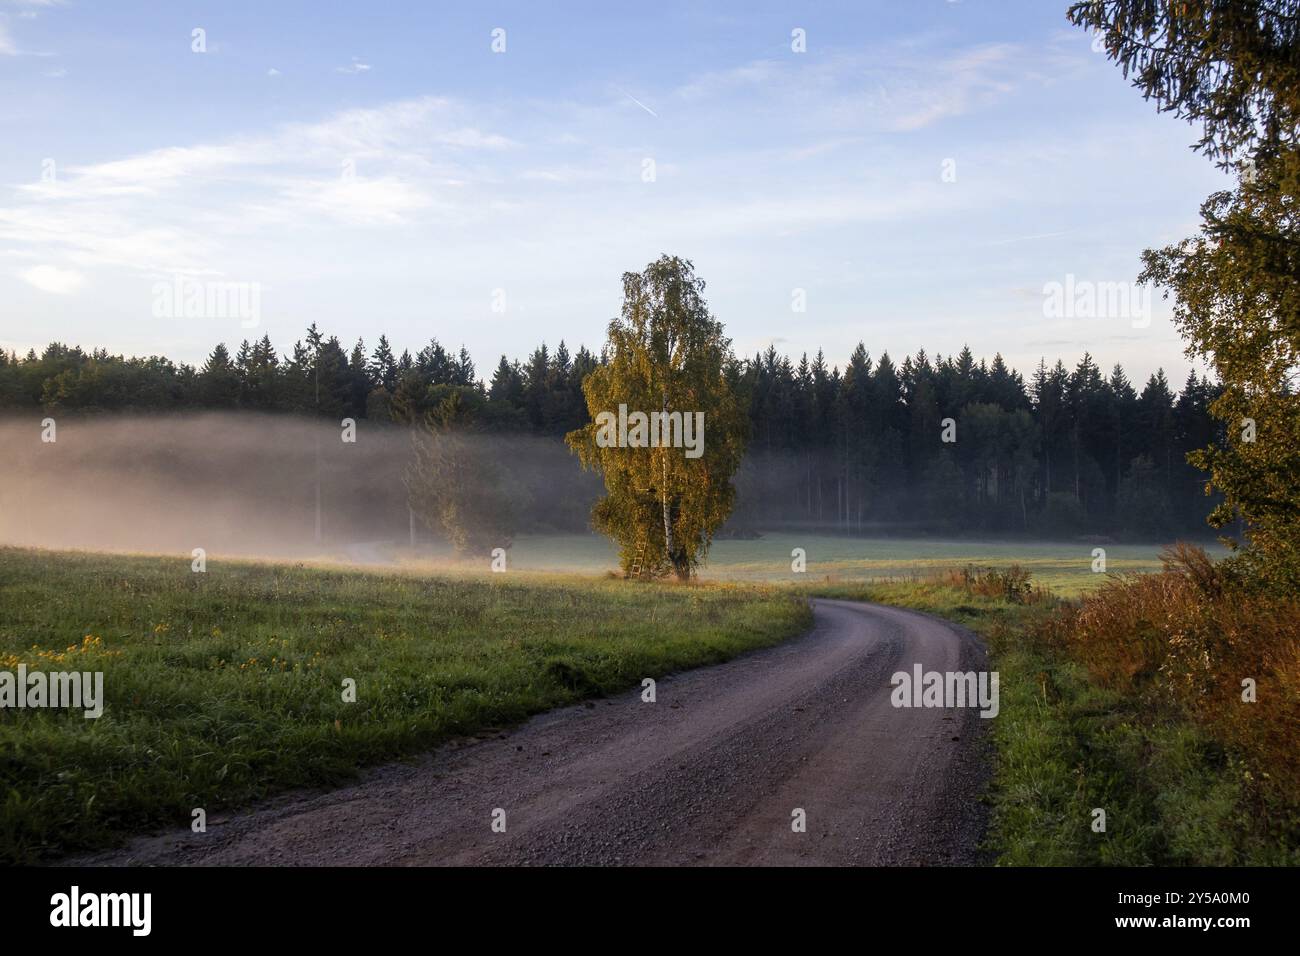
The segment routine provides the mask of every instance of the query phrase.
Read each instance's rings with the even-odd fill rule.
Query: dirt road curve
[[[972,635],[914,612],[849,602],[818,600],[814,628],[799,639],[722,664],[659,680],[656,703],[643,703],[640,691],[539,716],[513,732],[440,750],[414,764],[384,767],[343,790],[289,797],[211,825],[207,833],[175,832],[136,841],[125,849],[78,863],[397,865],[450,864],[976,864],[985,815],[979,797],[987,773],[986,721],[975,711],[891,707],[889,676],[918,662],[928,670],[965,671],[983,667],[983,654]],[[792,810],[806,811],[807,832],[791,832]],[[506,833],[493,833],[493,809],[505,809]]]

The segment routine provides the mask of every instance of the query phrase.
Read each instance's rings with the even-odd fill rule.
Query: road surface
[[[127,848],[74,861],[93,864],[336,865],[853,865],[979,864],[985,813],[980,798],[988,773],[987,723],[975,709],[895,708],[890,703],[890,675],[921,663],[926,671],[978,671],[985,666],[980,644],[970,633],[920,613],[852,602],[816,600],[814,627],[798,639],[727,662],[658,680],[654,704],[637,691],[540,715],[512,731],[446,746],[413,763],[391,765],[364,774],[357,783],[328,792],[290,795],[243,813],[212,816],[203,835],[184,830],[134,840]],[[796,809],[804,811],[805,833],[791,827]],[[505,833],[491,828],[497,810],[504,811]]]

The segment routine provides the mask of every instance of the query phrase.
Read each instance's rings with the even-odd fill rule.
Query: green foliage
[[[1300,41],[1300,4],[1293,0],[1178,0],[1172,3],[1149,0],[1083,0],[1072,5],[1067,16],[1075,24],[1099,33],[1109,57],[1117,61],[1145,97],[1155,100],[1157,108],[1202,123],[1203,135],[1196,148],[1213,158],[1228,158],[1252,148],[1260,141],[1294,145],[1300,132],[1300,61],[1295,54]]]
[[[1241,175],[1239,188],[1213,193],[1201,207],[1202,223],[1198,236],[1145,254],[1142,278],[1174,292],[1174,318],[1192,354],[1211,361],[1224,387],[1210,409],[1225,427],[1217,442],[1191,456],[1192,463],[1209,471],[1211,484],[1225,496],[1210,518],[1220,528],[1241,517],[1246,522],[1248,545],[1239,563],[1259,581],[1283,588],[1300,588],[1300,395],[1300,124],[1300,4],[1293,0],[1196,0],[1157,4],[1144,0],[1090,0],[1071,7],[1071,20],[1100,32],[1111,55],[1149,99],[1203,127],[1198,149]]]
[[[1196,452],[1190,460],[1210,473],[1211,484],[1226,496],[1210,518],[1220,528],[1241,517],[1247,522],[1248,548],[1243,560],[1259,578],[1290,588],[1300,587],[1300,397],[1296,391],[1300,369],[1300,216],[1296,194],[1284,194],[1275,182],[1257,183],[1234,193],[1216,193],[1201,207],[1204,220],[1200,236],[1164,249],[1146,252],[1144,278],[1175,291],[1174,319],[1191,344],[1189,350],[1211,361],[1226,386],[1210,410],[1225,425],[1220,442]],[[1292,153],[1287,160],[1300,171],[1300,154]]]
[[[961,576],[962,586],[970,593],[998,598],[1012,604],[1020,604],[1029,603],[1037,597],[1042,599],[1043,593],[1035,591],[1031,572],[1017,563],[1004,568],[985,568],[969,565],[962,569]]]
[[[725,371],[730,360],[729,341],[701,298],[704,286],[687,260],[664,256],[640,273],[625,273],[623,311],[609,326],[604,362],[586,376],[583,389],[591,422],[566,436],[584,466],[603,474],[607,493],[592,509],[592,524],[620,544],[624,569],[630,571],[640,553],[650,571],[670,570],[686,580],[705,556],[713,536],[730,513],[734,498],[732,479],[743,453],[748,423]],[[703,417],[700,454],[692,458],[684,447],[625,447],[602,441],[602,415],[617,416],[622,405],[630,412]]]

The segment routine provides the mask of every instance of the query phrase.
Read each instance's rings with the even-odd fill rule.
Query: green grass
[[[1092,572],[1093,541],[1037,541],[924,538],[862,538],[783,532],[746,540],[726,539],[715,541],[700,575],[703,580],[760,583],[796,583],[809,579],[857,582],[902,578],[969,564],[996,568],[1017,564],[1031,572],[1036,583],[1064,596],[1076,596],[1098,585],[1105,576]],[[617,551],[606,538],[594,535],[521,535],[509,551],[510,566],[515,569],[583,574],[595,574],[618,568]],[[1108,572],[1137,572],[1159,570],[1161,544],[1105,544]],[[467,566],[454,560],[448,548],[424,546],[414,554],[407,549],[385,544],[369,550],[370,559],[393,559],[443,570]],[[791,572],[791,551],[800,547],[806,552],[807,570],[802,575]],[[1210,543],[1206,548],[1217,557],[1224,553],[1222,547]],[[486,567],[485,560],[468,567]],[[431,556],[437,565],[427,563]]]
[[[196,806],[212,812],[288,788],[338,783],[362,765],[416,753],[448,738],[516,722],[540,711],[638,684],[642,678],[718,661],[798,634],[811,622],[805,600],[780,588],[718,584],[683,587],[638,586],[612,580],[533,576],[518,572],[440,577],[295,565],[209,560],[206,573],[192,573],[189,559],[47,552],[4,548],[0,550],[0,669],[14,670],[20,660],[47,670],[103,670],[107,708],[98,720],[61,710],[0,710],[0,862],[30,862],[68,851],[106,845],[119,836],[162,824],[185,825]],[[357,702],[342,702],[343,679],[356,680]]]
[[[1128,696],[1097,687],[1079,664],[1030,640],[1034,624],[1052,611],[1054,601],[1016,605],[932,580],[812,586],[812,593],[916,608],[959,623],[984,636],[1000,680],[1000,715],[991,723],[996,751],[988,845],[1000,864],[1038,866],[1267,865],[1300,863],[1300,821],[1249,804],[1242,771],[1227,752],[1183,716],[1146,697]],[[1092,831],[1094,807],[1106,810],[1106,832]]]
[[[1297,824],[1244,806],[1240,773],[1232,758],[1189,723],[1145,700],[1103,691],[1074,663],[1028,638],[1053,603],[1011,604],[922,576],[918,542],[886,544],[911,559],[896,581],[827,573],[816,561],[866,546],[850,539],[822,539],[809,548],[809,574],[787,576],[789,584],[719,583],[662,586],[516,570],[498,576],[469,565],[436,574],[211,560],[206,574],[192,574],[188,559],[0,549],[0,669],[13,669],[19,660],[51,670],[104,670],[107,708],[98,721],[61,711],[0,711],[0,862],[30,862],[101,845],[157,825],[186,825],[195,806],[211,813],[293,787],[335,784],[365,765],[418,753],[452,736],[490,731],[550,708],[635,685],[644,677],[715,662],[795,635],[811,622],[804,596],[816,594],[917,608],[969,627],[986,638],[1001,682],[989,843],[1001,863],[1030,865],[1294,863]],[[799,546],[790,535],[732,543],[732,576],[783,577],[769,567],[768,550]],[[1006,564],[1007,554],[955,543],[952,563]],[[1091,831],[1093,807],[1107,809],[1107,833]],[[342,702],[343,678],[357,681],[358,702]]]

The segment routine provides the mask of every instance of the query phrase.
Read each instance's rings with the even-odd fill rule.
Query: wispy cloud
[[[28,56],[46,58],[54,56],[53,52],[28,50],[20,47],[10,31],[7,22],[7,18],[4,13],[0,13],[0,56]],[[29,19],[34,15],[30,10],[19,14],[20,18]]]
[[[930,76],[920,82],[913,76],[910,82],[892,95],[897,110],[893,118],[893,128],[902,131],[916,130],[948,117],[961,115],[1011,92],[1025,71],[1025,60],[1017,55],[1016,48],[1008,44],[989,44],[967,51],[938,63]]]
[[[47,265],[39,265],[18,273],[20,278],[39,290],[56,295],[67,295],[79,290],[84,280],[84,276],[72,270],[65,270]]]
[[[804,120],[810,127],[791,147],[760,146],[659,156],[657,178],[690,187],[645,207],[636,198],[668,187],[643,183],[641,174],[652,147],[617,146],[620,135],[638,127],[623,104],[520,103],[510,112],[429,95],[340,112],[317,122],[286,124],[268,133],[157,149],[99,163],[60,169],[59,179],[17,185],[14,202],[0,209],[0,239],[63,254],[78,269],[100,265],[145,273],[214,272],[261,231],[284,230],[305,235],[321,224],[337,245],[352,241],[342,229],[462,229],[478,223],[484,245],[490,235],[588,234],[604,228],[621,233],[632,215],[640,235],[671,244],[685,234],[698,240],[789,236],[824,228],[911,220],[997,201],[997,189],[940,191],[932,181],[855,173],[854,153],[872,130],[920,128],[1012,88],[1010,47],[984,45],[953,54],[937,67],[918,51],[915,62],[891,64],[899,79],[883,88],[859,57],[832,56],[819,63],[764,60],[705,74],[659,95],[673,102],[675,120],[708,115],[719,129],[750,120],[711,101],[740,89],[758,116],[789,111],[792,95],[830,104]],[[832,177],[774,191],[789,165],[811,161],[836,163]],[[654,117],[657,111],[617,86],[620,95]],[[346,73],[368,67],[356,57]]]
[[[465,124],[466,109],[442,98],[427,97],[370,108],[348,110],[316,123],[289,124],[266,136],[237,138],[226,142],[168,147],[98,164],[60,168],[58,178],[15,186],[15,202],[0,208],[0,241],[40,246],[86,265],[103,265],[153,273],[212,271],[228,246],[260,224],[310,229],[313,223],[328,222],[353,226],[396,226],[439,209],[449,215],[454,203],[438,194],[474,177],[463,165],[469,157],[510,148],[513,142],[503,135]]]
[[[346,74],[358,74],[370,71],[372,66],[353,56],[352,61],[349,65],[336,67],[335,72]]]
[[[1039,55],[1010,43],[979,44],[955,51],[918,40],[914,45],[895,45],[859,52],[834,52],[814,61],[796,54],[759,60],[724,70],[707,72],[676,88],[675,95],[687,102],[721,100],[739,95],[785,109],[790,116],[838,125],[895,132],[915,131],[997,102],[1037,75]]]
[[[64,0],[8,0],[9,4],[19,9],[18,16],[23,19],[34,19],[39,15],[37,11],[63,5]]]

